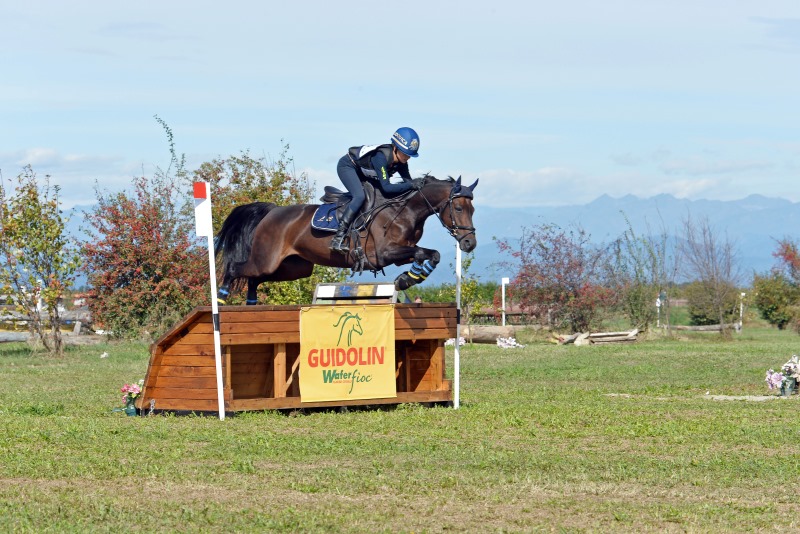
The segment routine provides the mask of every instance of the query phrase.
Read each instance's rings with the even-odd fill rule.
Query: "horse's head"
[[[474,211],[472,201],[474,197],[473,192],[478,183],[477,179],[471,186],[462,185],[460,175],[458,179],[438,180],[431,176],[426,176],[424,185],[420,192],[447,230],[458,242],[462,251],[469,252],[473,251],[477,244],[472,218]]]

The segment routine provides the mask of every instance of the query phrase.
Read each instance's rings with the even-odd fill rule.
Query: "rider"
[[[338,229],[330,245],[330,250],[347,254],[348,249],[343,243],[349,227],[365,200],[365,193],[361,182],[369,178],[373,180],[384,194],[397,194],[422,186],[422,180],[412,180],[409,172],[408,161],[411,157],[418,157],[419,136],[411,127],[401,127],[392,135],[391,144],[357,146],[350,149],[338,162],[337,173],[348,192],[353,196],[340,219]],[[389,177],[398,172],[403,181],[399,183],[390,183]]]

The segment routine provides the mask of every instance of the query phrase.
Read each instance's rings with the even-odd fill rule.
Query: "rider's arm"
[[[380,151],[376,151],[370,161],[377,174],[377,182],[379,187],[383,193],[393,194],[405,192],[411,188],[411,182],[406,180],[410,180],[410,175],[405,177],[402,169],[397,169],[404,181],[399,183],[391,183],[389,179],[390,176],[388,168],[388,163],[385,157]],[[408,175],[408,166],[405,164],[405,174]]]

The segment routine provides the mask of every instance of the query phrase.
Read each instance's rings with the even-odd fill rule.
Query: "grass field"
[[[727,342],[715,334],[699,334],[678,339],[651,339],[638,344],[580,347],[531,342],[524,348],[505,350],[492,346],[467,346],[462,349],[461,409],[406,405],[390,410],[282,414],[273,412],[238,415],[221,422],[215,417],[128,417],[111,409],[119,405],[119,387],[144,376],[148,355],[146,345],[129,344],[71,348],[63,359],[31,354],[23,344],[0,344],[0,531],[177,531],[315,531],[338,532],[547,531],[695,532],[792,531],[800,526],[798,479],[800,472],[800,429],[793,424],[799,408],[797,397],[765,401],[711,400],[714,395],[766,395],[765,369],[778,367],[800,348],[800,336],[763,328],[747,328]]]

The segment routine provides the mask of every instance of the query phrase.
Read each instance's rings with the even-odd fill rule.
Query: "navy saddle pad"
[[[312,218],[311,223],[312,228],[319,230],[333,232],[337,231],[339,224],[336,213],[337,205],[333,203],[321,205],[315,212]]]

